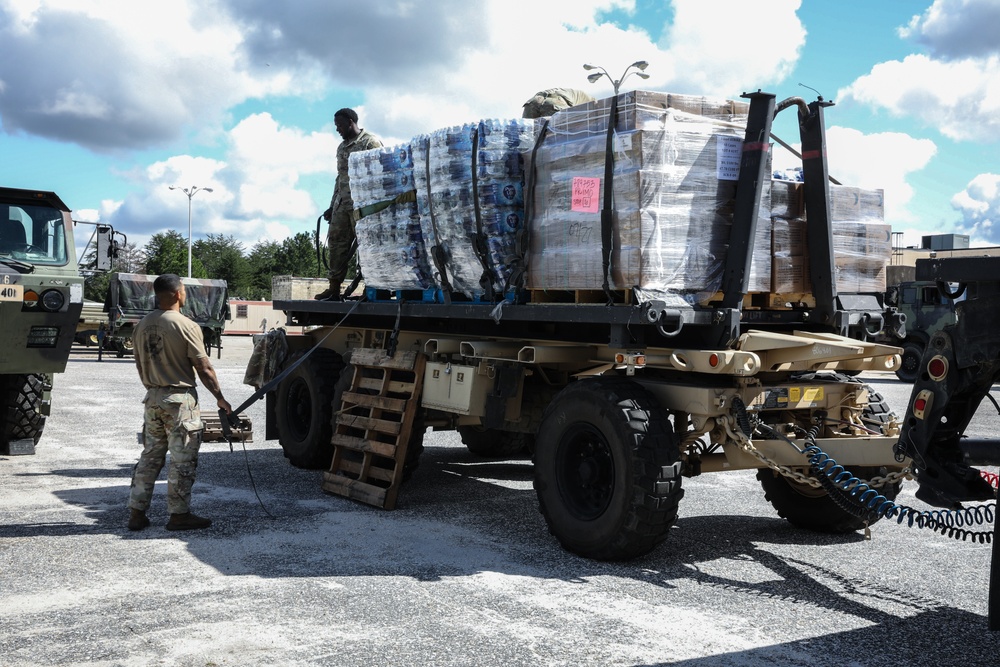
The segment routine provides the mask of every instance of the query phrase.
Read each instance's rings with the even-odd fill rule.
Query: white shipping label
[[[717,138],[717,180],[738,180],[739,175],[742,150],[742,139],[736,136],[720,135]]]
[[[627,152],[632,150],[632,134],[616,134],[614,141],[615,145],[615,152]]]
[[[83,285],[78,283],[71,283],[70,286],[70,303],[82,303],[83,299]]]

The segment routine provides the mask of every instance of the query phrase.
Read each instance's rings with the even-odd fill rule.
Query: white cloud
[[[901,37],[911,39],[929,48],[934,55],[944,58],[959,58],[997,54],[1000,49],[1000,42],[996,37],[997,27],[1000,23],[1000,4],[994,0],[937,0],[921,15],[914,16],[908,25],[898,30]]]
[[[978,140],[995,141],[1000,135],[1000,57],[994,56],[983,59],[967,59],[945,62],[934,60],[924,55],[909,55],[902,61],[891,61],[876,65],[869,74],[861,77],[837,93],[840,99],[850,98],[877,108],[885,109],[895,116],[913,116],[927,125],[938,128],[944,136],[957,140]]]
[[[952,206],[962,215],[962,221],[958,229],[959,233],[968,234],[975,239],[980,239],[986,243],[976,243],[976,245],[1000,245],[1000,196],[1000,175],[991,173],[978,174],[965,188],[951,199]]]

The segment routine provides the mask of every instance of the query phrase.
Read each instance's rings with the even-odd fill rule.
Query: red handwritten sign
[[[600,198],[600,187],[601,179],[588,177],[574,177],[572,181],[571,210],[580,212],[595,213],[599,212]]]

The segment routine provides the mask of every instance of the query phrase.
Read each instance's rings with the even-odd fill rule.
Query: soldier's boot
[[[138,531],[142,530],[150,525],[150,521],[143,510],[131,509],[128,524],[128,529],[131,531]]]
[[[191,512],[180,514],[171,514],[168,522],[165,529],[172,531],[187,530],[195,530],[209,527],[212,523],[210,519],[199,517]]]
[[[315,296],[314,299],[319,301],[334,300],[341,300],[341,282],[337,281],[331,281],[330,287]]]

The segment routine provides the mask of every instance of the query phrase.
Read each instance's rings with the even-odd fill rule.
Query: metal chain
[[[728,436],[745,452],[756,458],[776,472],[801,484],[816,488],[822,488],[821,484],[815,477],[804,474],[787,466],[779,464],[761,453],[753,444],[751,439],[740,430],[732,428],[731,420],[726,417],[722,417],[717,420],[722,421]],[[891,472],[884,476],[878,476],[866,481],[868,485],[874,488],[880,488],[887,484],[893,484],[904,479],[910,480],[915,479],[910,468],[906,467],[900,472]]]

